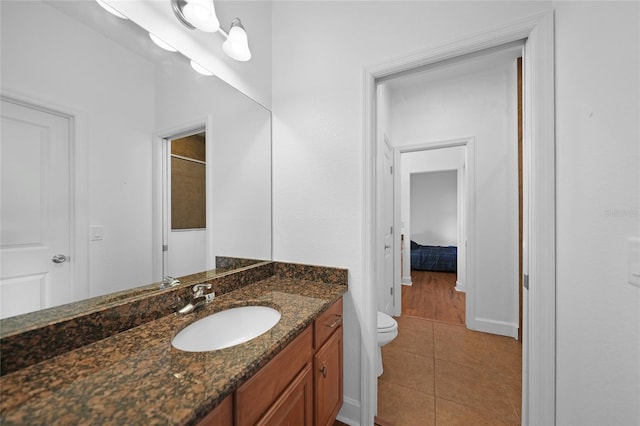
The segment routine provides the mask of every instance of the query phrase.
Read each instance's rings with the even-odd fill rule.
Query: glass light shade
[[[182,10],[184,16],[193,26],[202,31],[207,32],[217,32],[220,26],[219,21],[216,15],[213,0],[188,0]]]
[[[227,40],[223,44],[223,51],[230,57],[239,61],[247,61],[251,59],[251,53],[249,48],[247,35],[244,29],[241,25],[235,25],[231,27]]]
[[[122,14],[111,6],[105,3],[104,1],[100,0],[96,0],[97,3],[104,9],[113,15],[125,20],[129,18]]]
[[[191,60],[190,63],[191,67],[197,72],[202,75],[207,76],[212,76],[215,74],[204,67],[193,60]]]
[[[149,32],[149,36],[152,41],[158,46],[163,49],[172,52],[176,52],[177,50],[172,46],[164,41],[154,34]]]

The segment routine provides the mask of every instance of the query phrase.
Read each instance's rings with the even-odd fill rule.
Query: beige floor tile
[[[487,344],[482,333],[468,330],[463,326],[452,325],[440,323],[434,323],[434,358],[439,359],[446,360],[466,365],[479,366],[494,368],[494,363],[492,362]]]
[[[429,395],[401,386],[382,380],[378,380],[378,409],[377,416],[386,422],[395,426],[431,426],[435,425],[435,404],[433,395]]]
[[[494,412],[478,408],[469,407],[447,400],[436,398],[436,425],[441,426],[491,426],[514,425],[520,424],[517,420],[512,418],[504,418],[499,416]]]
[[[433,358],[419,355],[395,349],[387,346],[382,347],[383,373],[378,379],[418,391],[431,395],[435,395],[434,372],[434,362]]]
[[[511,337],[496,335],[487,333],[483,333],[483,336],[486,341],[491,349],[505,353],[521,354],[522,350],[522,344],[517,340]]]
[[[517,415],[518,419],[522,420],[521,406],[522,408],[522,393],[521,382],[514,384],[505,383],[505,389],[513,408]]]
[[[399,323],[398,332],[398,336],[386,346],[399,350],[425,356],[433,357],[434,353],[433,322],[431,321],[418,318],[406,317],[401,317],[396,319]]]
[[[436,359],[435,364],[436,397],[455,402],[470,407],[492,411],[499,417],[517,420],[517,416],[513,406],[499,375],[492,371],[481,367],[477,367]]]

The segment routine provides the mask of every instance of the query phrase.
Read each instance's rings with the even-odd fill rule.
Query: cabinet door
[[[343,342],[342,327],[339,327],[320,349],[319,349],[314,357],[315,419],[315,426],[322,426],[333,425],[336,417],[341,407],[343,399]]]
[[[310,361],[312,356],[312,330],[310,326],[291,343],[237,390],[235,394],[235,425],[240,426],[254,426],[259,419],[263,417],[273,404]]]
[[[222,400],[224,401],[212,411],[204,418],[198,423],[198,426],[233,426],[233,396],[231,395]]]
[[[304,368],[292,383],[283,393],[257,424],[267,426],[312,426],[313,418],[313,377],[311,373],[311,362]]]

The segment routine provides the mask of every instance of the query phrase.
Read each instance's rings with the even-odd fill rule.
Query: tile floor
[[[414,310],[409,316],[404,308],[405,295],[403,290],[403,315],[397,319],[399,327],[398,337],[383,348],[384,373],[378,380],[378,418],[393,426],[464,425],[520,425],[521,389],[521,344],[512,338],[467,330],[464,325],[447,323],[435,317],[423,318],[428,314],[417,314]],[[460,303],[446,302],[451,297],[444,297],[436,302],[440,310],[460,310]],[[433,299],[436,294],[427,296],[426,286],[413,288],[412,299]],[[419,281],[433,285],[433,277],[421,276]],[[456,323],[464,312],[455,315],[450,312],[446,315]],[[452,276],[451,285],[455,286],[455,274],[447,274]],[[442,283],[442,276],[436,279]],[[449,292],[439,292],[445,295]]]

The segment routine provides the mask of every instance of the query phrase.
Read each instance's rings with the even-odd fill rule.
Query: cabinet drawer
[[[235,417],[237,426],[255,425],[257,421],[269,408],[310,360],[313,354],[312,345],[312,331],[310,326],[236,391]]]
[[[316,350],[321,347],[324,342],[328,339],[330,335],[342,325],[343,304],[342,297],[332,305],[315,320],[314,327],[314,347]]]

